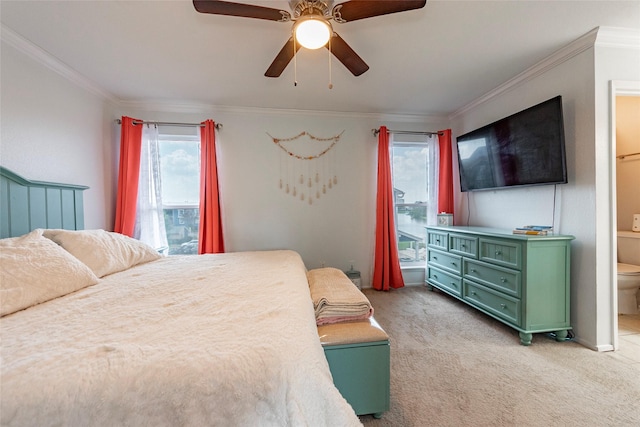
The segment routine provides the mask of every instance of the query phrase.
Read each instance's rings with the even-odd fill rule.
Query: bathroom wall
[[[636,155],[616,160],[617,212],[617,230],[631,230],[633,214],[640,214],[640,155]],[[640,96],[616,96],[616,156],[634,153],[640,153],[640,114]]]

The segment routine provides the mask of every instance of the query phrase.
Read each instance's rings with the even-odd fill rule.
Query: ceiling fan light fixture
[[[324,19],[311,16],[305,17],[299,19],[294,26],[293,31],[296,41],[302,46],[308,49],[317,49],[326,45],[331,35],[332,31],[330,24]]]
[[[368,18],[423,8],[428,0],[287,0],[292,13],[281,9],[233,1],[217,0],[192,0],[196,11],[202,13],[260,19],[278,22],[293,22],[288,39],[265,73],[265,77],[279,77],[301,47],[312,49],[327,47],[329,51],[329,64],[330,68],[332,55],[346,67],[355,76],[359,76],[370,68],[346,42],[332,29],[331,20],[341,24]],[[311,35],[307,36],[307,26],[312,27]]]

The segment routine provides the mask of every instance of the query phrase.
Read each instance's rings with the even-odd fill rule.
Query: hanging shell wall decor
[[[336,152],[335,148],[344,131],[337,135],[327,138],[319,138],[304,130],[299,134],[289,138],[276,138],[266,133],[280,149],[279,156],[279,170],[280,174],[278,186],[281,190],[311,205],[329,190],[339,183],[335,169]],[[305,144],[296,147],[295,151],[291,147],[296,143]],[[308,141],[300,138],[307,137]]]

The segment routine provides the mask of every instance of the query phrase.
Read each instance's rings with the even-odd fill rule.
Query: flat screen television
[[[461,192],[524,186],[567,183],[562,101],[561,95],[546,101],[463,135],[457,137],[457,147]]]

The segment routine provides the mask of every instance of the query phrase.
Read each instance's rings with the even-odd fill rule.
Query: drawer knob
[[[451,262],[452,265],[455,266],[456,266],[456,263],[455,262]]]
[[[436,243],[440,243],[440,239],[436,239]]]
[[[470,271],[472,273],[476,273],[476,270],[473,268],[471,268]]]
[[[495,250],[495,255],[497,256],[501,255],[501,251],[497,250],[496,252]]]
[[[500,280],[503,284],[504,283],[506,282],[506,279],[503,277],[501,277]]]
[[[500,305],[502,309],[506,309],[506,304],[503,303],[501,304]]]
[[[438,259],[437,256],[433,256],[433,258],[432,256],[433,260],[437,260]]]
[[[438,279],[438,276],[434,274],[433,277],[434,279]]]
[[[467,248],[466,247],[465,244],[461,244],[460,248],[461,247],[463,249]]]
[[[476,293],[475,291],[471,291],[471,295],[474,295],[475,297]]]

